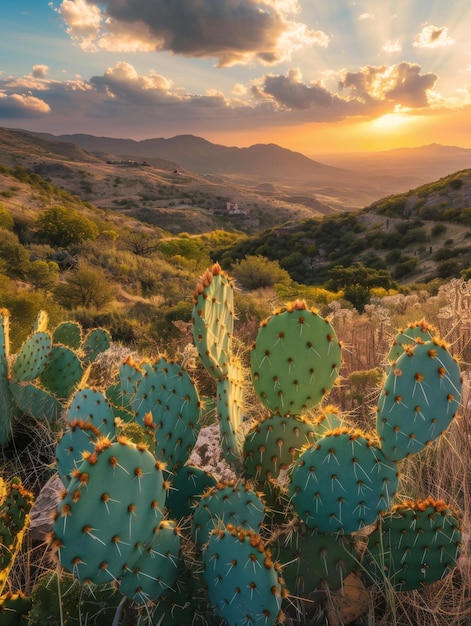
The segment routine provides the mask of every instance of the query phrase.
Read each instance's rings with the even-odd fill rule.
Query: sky
[[[471,148],[471,3],[467,0],[356,0],[0,0],[0,126],[56,134],[81,133],[138,140],[192,134],[222,145],[244,147],[259,143],[272,143],[310,155],[414,147],[435,143]]]

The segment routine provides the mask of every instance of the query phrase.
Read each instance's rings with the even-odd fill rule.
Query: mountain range
[[[222,146],[192,135],[180,135],[169,139],[157,138],[138,141],[80,134],[54,135],[0,127],[0,165],[24,167],[37,173],[50,182],[100,207],[119,209],[141,220],[159,224],[173,232],[187,229],[191,232],[214,228],[235,228],[250,233],[290,220],[302,219],[364,208],[379,199],[408,190],[459,170],[471,167],[471,149],[436,145],[372,153],[330,154],[315,159],[274,144],[258,144],[245,148]],[[214,212],[223,211],[227,203],[238,204],[246,218],[230,221],[214,216]],[[139,167],[125,167],[133,162]],[[178,209],[186,207],[185,215]]]

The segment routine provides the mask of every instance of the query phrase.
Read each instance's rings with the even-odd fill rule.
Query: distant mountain
[[[454,146],[447,146],[434,143],[413,148],[400,148],[386,151],[325,154],[313,155],[313,157],[333,166],[357,171],[362,174],[373,171],[378,175],[388,175],[398,178],[408,176],[418,184],[427,183],[460,170],[471,168],[471,149]]]
[[[184,168],[200,174],[237,174],[252,175],[270,180],[291,179],[303,180],[322,177],[325,182],[338,181],[341,176],[353,180],[356,175],[313,160],[300,153],[289,150],[272,143],[254,145],[248,148],[229,147],[212,143],[202,138],[191,135],[180,135],[169,139],[159,138],[138,141],[78,134],[57,136],[49,135],[41,135],[52,140],[75,144],[92,153],[105,152],[122,157],[144,158],[148,160],[159,159],[166,159],[177,163]]]

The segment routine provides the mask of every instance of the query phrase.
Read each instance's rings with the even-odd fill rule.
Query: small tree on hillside
[[[245,258],[233,264],[230,272],[243,289],[252,290],[267,287],[272,287],[276,284],[290,285],[291,278],[288,272],[280,267],[278,260],[272,261],[260,255],[247,255]]]
[[[72,308],[79,306],[88,307],[93,307],[100,309],[113,300],[115,295],[115,288],[101,269],[93,267],[84,264],[80,264],[77,268],[68,273],[65,277],[66,282],[59,284],[54,291],[57,300],[63,307]]]
[[[36,224],[37,231],[41,238],[54,247],[59,247],[66,248],[72,245],[79,244],[88,239],[95,239],[99,233],[98,228],[94,222],[73,209],[57,206],[43,211],[38,218]]]
[[[349,301],[359,313],[363,313],[366,305],[370,302],[371,296],[371,289],[379,287],[387,290],[399,288],[397,284],[392,278],[389,271],[381,269],[375,269],[367,267],[358,262],[346,267],[340,264],[329,270],[330,279],[326,282],[326,288],[334,290],[342,290],[344,294],[345,299]]]

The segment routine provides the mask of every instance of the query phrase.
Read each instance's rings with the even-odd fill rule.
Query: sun
[[[410,118],[404,115],[397,113],[389,113],[381,116],[374,120],[372,124],[376,129],[384,131],[393,130],[409,122],[410,122]]]

